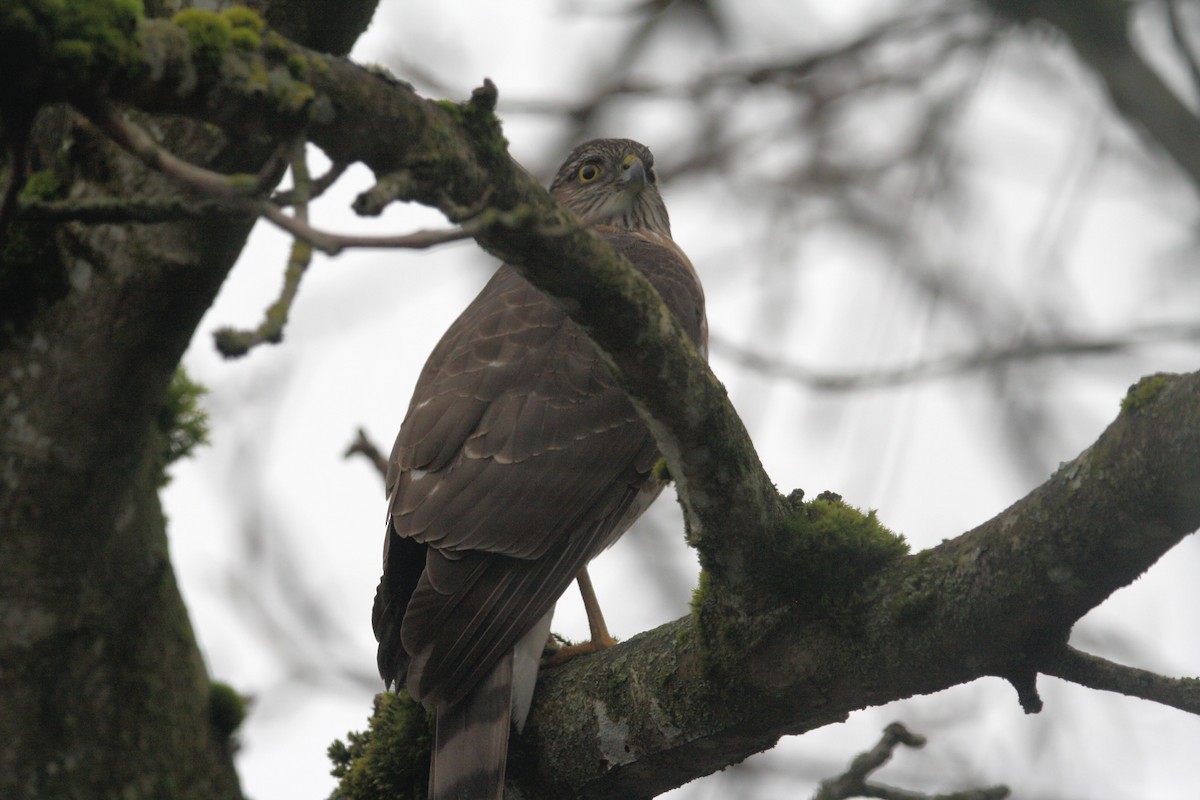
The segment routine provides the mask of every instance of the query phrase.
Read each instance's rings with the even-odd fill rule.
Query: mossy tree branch
[[[801,733],[845,718],[853,710],[941,690],[987,676],[1000,676],[1031,695],[1022,704],[1036,705],[1036,674],[1065,672],[1062,650],[1074,623],[1118,588],[1127,585],[1200,524],[1200,373],[1147,379],[1132,390],[1126,407],[1095,443],[1030,494],[979,527],[934,548],[900,560],[864,583],[847,615],[817,617],[800,604],[745,620],[754,647],[720,654],[732,682],[713,683],[693,617],[684,618],[634,638],[611,651],[554,670],[542,677],[515,774],[537,776],[533,784],[552,788],[533,797],[576,796],[595,798],[646,797],[772,746],[780,735]]]

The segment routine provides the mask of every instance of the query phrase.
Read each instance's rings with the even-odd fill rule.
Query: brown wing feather
[[[543,554],[535,558],[516,558],[478,551],[455,555],[432,547],[428,551],[425,573],[410,601],[401,632],[406,651],[414,654],[408,673],[409,692],[435,705],[454,702],[486,672],[495,659],[512,648],[513,644],[552,607],[579,570],[605,546],[646,479],[629,470],[631,480],[610,482],[607,491],[558,530],[560,535]]]
[[[395,446],[389,476],[390,520],[384,576],[377,593],[374,621],[380,644],[380,670],[385,680],[399,682],[407,671],[410,693],[432,705],[456,702],[555,602],[579,570],[629,524],[643,506],[637,495],[650,487],[650,468],[658,456],[653,440],[587,338],[549,300],[508,267],[503,267],[446,333],[424,368]],[[704,342],[703,298],[691,264],[667,237],[626,231],[602,231],[606,238],[644,272],[695,341]]]

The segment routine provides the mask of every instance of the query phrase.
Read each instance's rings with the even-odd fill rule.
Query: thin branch
[[[895,788],[881,784],[867,783],[868,776],[890,760],[897,746],[902,744],[913,749],[923,748],[926,743],[925,737],[910,732],[899,722],[887,726],[881,739],[874,748],[857,756],[842,775],[821,782],[819,789],[814,796],[814,800],[843,800],[856,797],[871,797],[886,800],[1001,800],[1009,796],[1010,790],[1004,786],[974,789],[946,794],[929,795]]]
[[[887,387],[993,367],[1012,362],[1081,355],[1112,355],[1146,345],[1174,341],[1200,341],[1200,324],[1179,323],[1148,326],[1131,330],[1119,335],[1089,339],[1046,341],[1030,340],[995,349],[931,359],[904,366],[867,372],[837,374],[775,359],[717,336],[710,337],[711,349],[745,366],[771,376],[787,379],[821,391],[845,391]]]
[[[355,439],[343,454],[346,459],[356,454],[362,455],[372,462],[382,479],[386,477],[388,466],[388,460],[366,434],[363,429],[359,427]]]
[[[313,247],[333,256],[348,247],[421,248],[472,237],[485,227],[498,221],[519,219],[519,215],[484,214],[455,229],[440,231],[423,231],[399,236],[381,237],[338,235],[314,229],[308,222],[307,201],[316,193],[303,158],[304,140],[298,139],[279,149],[258,174],[227,176],[186,162],[160,146],[142,129],[126,120],[111,105],[103,105],[89,116],[94,125],[116,143],[147,165],[199,193],[221,198],[235,209],[267,219],[294,237],[281,295],[268,309],[262,324],[248,332],[226,327],[215,332],[216,348],[227,357],[238,357],[264,342],[278,343],[302,277],[311,261]],[[291,163],[296,185],[287,197],[295,205],[295,214],[287,215],[274,203],[253,198],[266,191],[284,166],[279,159],[292,150],[298,150]],[[330,174],[341,174],[336,167]]]
[[[320,196],[338,180],[350,165],[346,163],[336,162],[331,164],[330,168],[321,176],[312,180],[307,191],[307,201],[310,202]],[[277,192],[271,196],[270,202],[277,206],[283,207],[295,205],[297,201],[297,191],[294,187],[289,190]]]
[[[286,214],[278,207],[266,202],[253,205],[257,213],[286,232],[328,255],[336,255],[347,249],[354,248],[411,249],[426,249],[438,245],[472,238],[493,221],[478,219],[454,228],[420,230],[412,233],[390,236],[351,235],[331,233],[314,228],[305,221]]]
[[[286,162],[286,155],[290,150],[290,144],[279,147],[256,175],[224,175],[187,162],[156,143],[153,138],[138,126],[124,119],[118,110],[110,104],[104,103],[87,114],[88,120],[113,141],[151,168],[201,193],[220,197],[243,198],[260,195],[269,190]]]
[[[1160,703],[1196,715],[1200,715],[1200,678],[1171,678],[1138,668],[1122,665],[1068,646],[1063,649],[1053,660],[1041,666],[1041,672],[1093,689],[1115,692],[1129,696]]]
[[[292,244],[284,277],[284,284],[279,297],[267,310],[262,323],[253,331],[240,331],[230,328],[223,328],[217,331],[214,336],[217,348],[226,358],[244,356],[251,348],[266,342],[277,343],[282,340],[283,329],[287,322],[291,308],[298,293],[300,283],[312,260],[312,245],[296,237]],[[307,224],[311,182],[305,157],[305,141],[301,139],[294,143],[290,164],[294,178],[295,213],[292,219],[302,224]]]
[[[342,235],[319,230],[309,224],[305,215],[289,215],[272,202],[252,199],[266,190],[282,166],[274,158],[256,175],[224,175],[189,163],[171,154],[137,126],[125,120],[109,105],[90,116],[94,125],[120,146],[137,157],[145,164],[197,192],[224,199],[228,207],[266,219],[304,243],[329,255],[336,255],[349,248],[426,249],[437,245],[473,238],[493,224],[519,226],[528,215],[520,209],[505,213],[483,213],[455,228],[419,231],[393,236]],[[295,204],[294,188],[286,197]],[[288,151],[282,148],[277,154],[281,156]],[[546,230],[546,234],[553,235],[556,231]]]

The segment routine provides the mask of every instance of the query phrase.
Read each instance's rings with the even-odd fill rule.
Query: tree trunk
[[[0,798],[241,798],[227,725],[213,716],[211,686],[169,560],[164,519],[158,497],[164,441],[157,424],[165,393],[183,352],[238,254],[252,225],[249,219],[215,215],[199,220],[148,225],[15,224],[9,228],[0,253],[0,629]],[[71,198],[161,196],[164,180],[79,123],[77,115],[63,106],[40,111],[28,145],[33,170],[50,169]],[[199,122],[158,119],[155,129],[177,155],[225,171],[257,170],[276,143],[231,141]],[[258,4],[283,33],[344,52],[367,23],[376,2],[348,3],[353,33],[327,25],[315,33],[285,23],[319,16],[319,3]],[[20,124],[10,116],[0,120],[7,135]]]

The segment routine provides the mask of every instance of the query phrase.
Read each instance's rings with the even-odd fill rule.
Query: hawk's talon
[[[618,640],[606,634],[603,638],[559,647],[552,655],[543,659],[543,666],[548,668],[559,666],[576,657],[600,652],[618,644]]]
[[[552,634],[547,643],[542,660],[542,666],[547,667],[559,666],[567,661],[579,656],[600,652],[613,646],[619,642],[609,632],[602,614],[586,567],[583,567],[576,576],[589,623],[590,637],[588,641],[577,644],[558,644],[560,640]],[[549,655],[545,655],[546,651],[550,651]]]

